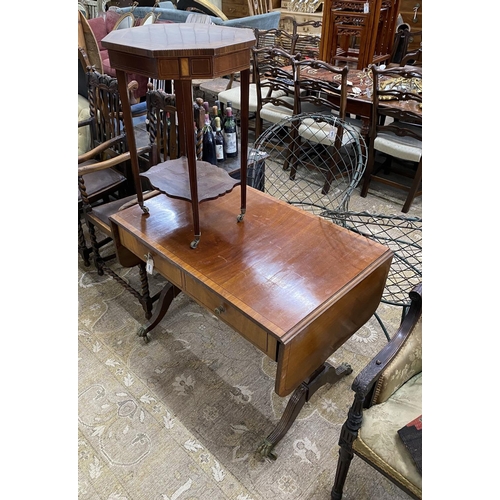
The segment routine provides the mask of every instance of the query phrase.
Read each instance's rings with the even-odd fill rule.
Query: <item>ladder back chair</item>
[[[339,68],[317,59],[293,60],[295,89],[295,95],[300,97],[296,112],[326,115],[333,115],[338,118],[333,126],[329,121],[314,119],[310,117],[304,118],[299,125],[298,136],[319,151],[323,148],[333,148],[332,157],[334,163],[328,166],[322,191],[323,195],[328,193],[334,175],[338,175],[338,171],[343,168],[341,164],[341,150],[359,141],[357,137],[361,132],[361,120],[346,117],[347,89],[347,79],[348,67]],[[295,179],[297,160],[291,159],[290,179]],[[303,145],[299,150],[303,153]],[[321,72],[321,78],[317,77]]]
[[[264,122],[277,123],[287,116],[291,116],[296,113],[298,102],[295,98],[294,76],[292,63],[294,56],[282,49],[274,47],[269,48],[265,47],[260,49],[252,48],[254,80],[256,84],[257,104],[256,129],[256,137],[259,137],[262,132]]]
[[[399,66],[382,69],[372,66],[373,84],[372,96],[373,102],[370,133],[370,141],[368,155],[368,163],[361,191],[361,196],[366,197],[371,182],[375,181],[392,187],[407,192],[402,210],[403,214],[408,212],[415,197],[421,195],[422,167],[422,68],[411,66]],[[375,169],[375,160],[376,152],[386,155],[386,161]],[[393,165],[393,158],[399,160],[397,169]],[[409,178],[409,182],[404,181]]]

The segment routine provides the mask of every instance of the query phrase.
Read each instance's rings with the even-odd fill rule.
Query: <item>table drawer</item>
[[[202,305],[219,316],[222,320],[233,328],[241,335],[266,354],[273,359],[276,359],[276,354],[277,344],[274,338],[268,335],[268,333],[246,316],[239,310],[206,286],[191,276],[185,275],[185,292]]]
[[[163,258],[159,258],[155,252],[150,250],[141,242],[129,233],[121,228],[119,228],[120,243],[127,248],[145,262],[147,254],[149,253],[153,259],[154,265],[154,269],[170,282],[180,288],[182,287],[182,272],[177,266]]]

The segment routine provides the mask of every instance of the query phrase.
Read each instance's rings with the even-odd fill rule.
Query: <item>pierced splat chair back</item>
[[[177,113],[174,94],[169,94],[160,89],[149,89],[146,96],[147,108],[147,127],[149,135],[151,148],[151,163],[155,165],[166,160],[178,158],[184,151],[181,152],[181,146],[185,142],[180,140],[179,133],[181,133],[177,125]]]
[[[118,84],[117,79],[88,68],[87,76],[88,82],[88,98],[90,111],[90,115],[93,119],[93,147],[113,138],[120,136],[125,136],[124,127],[122,119],[121,104],[118,88]],[[121,153],[125,151],[125,141],[121,141],[117,153]]]

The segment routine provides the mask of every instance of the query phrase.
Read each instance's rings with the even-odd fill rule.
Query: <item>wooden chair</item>
[[[91,114],[89,119],[93,134],[99,134],[99,141],[94,140],[92,149],[78,157],[78,176],[79,202],[90,240],[92,260],[99,275],[107,274],[120,283],[128,291],[137,298],[144,310],[147,320],[151,317],[153,303],[159,296],[151,297],[149,293],[149,287],[145,263],[131,253],[126,255],[120,262],[121,267],[139,267],[140,286],[135,288],[122,278],[109,264],[115,257],[114,249],[110,249],[113,238],[109,220],[110,215],[137,201],[137,196],[129,189],[122,189],[127,185],[135,185],[130,180],[127,184],[127,172],[130,176],[129,167],[130,155],[127,144],[127,136],[122,121],[121,103],[117,91],[117,79],[90,71],[88,92]],[[139,149],[138,154],[145,156],[153,149],[149,145]],[[159,193],[157,192],[145,192],[144,200]],[[83,233],[79,216],[79,236]],[[79,240],[79,249],[83,240]]]
[[[185,143],[179,135],[183,130],[177,126],[177,111],[175,103],[175,95],[167,93],[160,89],[149,89],[146,95],[147,109],[147,127],[151,149],[150,156],[151,159],[150,164],[155,165],[166,160],[179,158],[184,152],[180,152]]]
[[[355,454],[385,476],[414,499],[422,499],[421,455],[412,457],[398,432],[415,420],[421,424],[422,412],[422,284],[414,288],[410,294],[411,306],[401,325],[389,343],[370,361],[353,382],[354,400],[340,434],[339,443],[340,447],[336,473],[331,495],[332,500],[342,500],[344,486],[350,486],[346,479],[350,467],[357,466],[352,460]]]
[[[252,16],[268,13],[272,10],[272,0],[248,0],[248,5],[249,15]]]
[[[306,58],[319,59],[321,35],[317,34],[305,32],[298,28],[308,29],[312,28],[314,29],[321,28],[322,24],[322,20],[307,20],[300,22],[293,18],[292,21],[292,34],[295,38],[291,53],[300,53],[302,59]]]
[[[410,52],[409,52],[403,57],[401,61],[400,66],[407,66],[405,65],[417,66],[422,67],[422,49],[420,48],[414,51]]]
[[[295,36],[279,28],[273,28],[265,30],[255,28],[254,31],[256,42],[255,49],[278,47],[289,53],[293,53],[292,50],[295,38]],[[218,93],[218,99],[225,107],[229,101],[231,102],[233,110],[241,111],[241,95],[239,87],[232,86]],[[252,60],[252,81],[249,87],[249,114],[257,113],[259,104],[257,97],[257,84],[255,80],[255,74],[253,70],[254,64]]]
[[[382,69],[372,66],[373,82],[372,97],[373,101],[368,158],[368,163],[361,192],[361,197],[366,197],[371,182],[375,181],[408,192],[402,209],[402,213],[407,213],[415,197],[421,195],[422,165],[422,114],[421,110],[422,96],[422,72],[421,68],[410,66]],[[386,162],[375,170],[375,156],[377,151],[387,155]],[[392,158],[400,160],[398,170],[392,167]],[[404,182],[404,178],[411,178],[410,183]],[[379,172],[384,169],[384,176]],[[396,179],[395,174],[401,176]]]
[[[333,64],[347,63],[356,65],[358,69],[363,69],[370,65],[388,61],[391,54],[399,1],[365,0],[325,0],[320,52],[321,59]]]
[[[298,129],[298,137],[317,147],[333,148],[332,158],[335,162],[328,166],[322,191],[323,195],[328,193],[334,175],[338,175],[338,170],[341,166],[341,150],[357,142],[361,133],[361,120],[346,117],[347,87],[348,67],[339,68],[317,59],[305,59],[299,61],[293,60],[295,89],[295,95],[300,97],[296,111],[300,113],[304,113],[333,115],[337,117],[334,128],[329,121],[315,119],[307,117],[302,120]],[[296,172],[296,161],[291,161],[290,179],[294,179]],[[329,77],[318,79],[314,77],[318,72],[327,73]],[[299,149],[303,152],[303,146]]]
[[[256,139],[262,132],[264,121],[271,123],[278,123],[285,117],[296,114],[299,102],[295,97],[294,75],[292,63],[294,56],[279,48],[252,48],[254,81],[256,85],[257,102],[256,131]]]

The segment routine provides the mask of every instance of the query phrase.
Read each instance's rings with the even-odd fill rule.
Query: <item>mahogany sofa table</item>
[[[126,82],[126,73],[135,73],[161,80],[173,80],[178,117],[181,159],[163,162],[155,168],[162,170],[163,187],[153,186],[162,189],[166,186],[165,194],[191,200],[194,237],[190,247],[197,248],[200,237],[199,203],[225,194],[241,183],[240,213],[236,220],[241,221],[246,211],[246,161],[241,162],[241,180],[236,181],[221,169],[211,168],[207,162],[197,161],[195,150],[192,79],[209,79],[240,72],[242,105],[241,114],[241,141],[240,158],[247,159],[248,145],[250,49],[256,42],[252,29],[229,27],[196,23],[160,23],[112,31],[102,40],[102,44],[108,51],[110,64],[116,71],[126,130],[133,130],[130,102]],[[149,211],[144,204],[140,178],[135,137],[133,133],[126,136],[131,154],[131,163],[139,204],[145,214]],[[198,179],[197,170],[204,173],[202,180]],[[173,192],[168,191],[174,185]]]
[[[195,250],[184,244],[191,230],[191,202],[160,194],[148,200],[150,211],[145,215],[138,204],[123,210],[110,217],[119,262],[124,265],[129,257],[153,261],[154,267],[169,282],[162,292],[152,318],[137,333],[145,339],[166,313],[173,298],[182,291],[208,309],[277,363],[275,391],[281,397],[293,394],[278,425],[259,447],[260,454],[274,458],[273,448],[291,426],[303,405],[318,388],[352,372],[350,365],[343,364],[335,370],[326,360],[369,319],[378,307],[392,260],[392,252],[389,248],[252,188],[247,188],[248,201],[252,208],[242,223],[235,225],[233,207],[241,194],[237,186],[233,191],[208,203],[200,204],[200,210],[207,232],[200,245]]]

